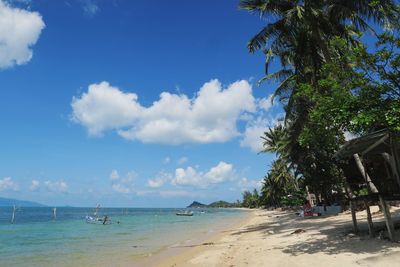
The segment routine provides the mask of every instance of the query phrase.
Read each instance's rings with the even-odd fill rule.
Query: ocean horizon
[[[13,207],[0,207],[0,250],[1,266],[84,266],[105,265],[120,266],[132,264],[141,259],[147,258],[169,248],[178,247],[189,243],[197,238],[211,235],[219,230],[244,218],[247,213],[237,209],[199,208],[193,209],[193,216],[176,216],[177,208],[100,208],[99,217],[103,218],[106,214],[112,224],[107,225],[86,223],[85,217],[93,215],[95,209],[84,207],[57,207],[56,218],[54,216],[52,207],[23,207],[16,210],[14,224],[11,224]]]

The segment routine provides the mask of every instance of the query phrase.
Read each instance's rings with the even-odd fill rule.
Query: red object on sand
[[[309,202],[306,203],[306,205],[305,203],[303,207],[304,211],[304,217],[309,216],[313,216],[313,213],[312,208]]]

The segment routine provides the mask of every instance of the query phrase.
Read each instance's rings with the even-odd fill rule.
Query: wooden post
[[[390,146],[392,157],[392,171],[400,187],[400,157],[397,150],[398,150],[398,146],[394,137],[391,134],[390,142]]]
[[[356,206],[356,201],[354,200],[350,200],[350,207],[352,216],[353,226],[353,230],[356,235],[359,232],[357,223],[356,212],[355,208]]]
[[[357,165],[357,166],[361,173],[363,177],[367,183],[369,187],[369,190],[373,193],[378,193],[378,191],[376,187],[373,183],[368,174],[358,154],[354,154],[353,156]]]
[[[306,185],[305,189],[306,188],[307,197],[309,202],[312,207],[314,206],[314,204],[311,198],[311,195],[310,195],[308,186]]]
[[[391,241],[395,241],[395,236],[394,227],[390,212],[390,209],[383,197],[380,195],[379,194],[379,198],[382,208],[383,206],[383,211],[385,219],[385,221],[389,236],[389,238]]]
[[[372,217],[369,205],[369,201],[366,199],[364,199],[364,203],[366,207],[367,217],[369,233],[369,235],[372,239],[374,237],[374,233]]]

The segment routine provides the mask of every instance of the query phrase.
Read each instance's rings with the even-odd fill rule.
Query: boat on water
[[[175,213],[177,214],[175,215],[180,216],[193,216],[193,212],[191,211],[180,211]]]
[[[93,224],[100,224],[107,225],[111,224],[111,222],[108,218],[107,216],[101,217],[93,217],[88,215],[85,217],[86,223]]]
[[[98,224],[107,225],[111,224],[111,220],[110,219],[107,215],[103,216],[99,216],[99,214],[100,204],[98,204],[94,211],[93,216],[86,215],[85,218],[86,223],[93,224]]]

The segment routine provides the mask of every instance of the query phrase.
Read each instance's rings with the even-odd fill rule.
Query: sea
[[[173,252],[175,248],[189,247],[205,240],[205,237],[210,236],[242,220],[247,216],[247,212],[237,209],[225,209],[209,208],[193,209],[193,216],[176,216],[179,209],[165,208],[103,208],[99,210],[99,217],[107,215],[110,220],[111,224],[107,225],[86,223],[85,217],[94,213],[94,208],[57,207],[55,219],[52,207],[21,207],[16,210],[13,225],[11,222],[13,207],[0,207],[0,266],[135,266],[135,262],[140,262],[146,258],[153,257],[163,251],[168,250]]]

